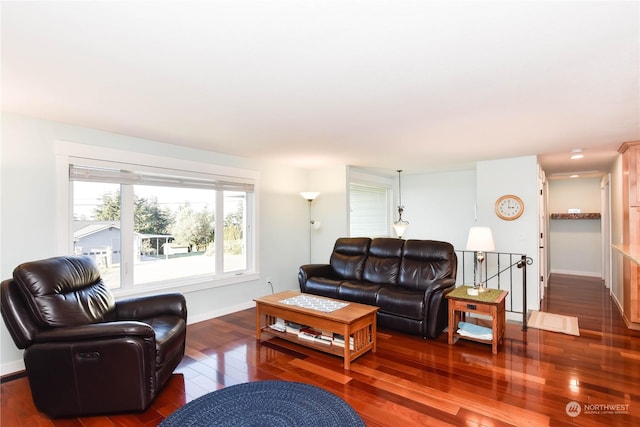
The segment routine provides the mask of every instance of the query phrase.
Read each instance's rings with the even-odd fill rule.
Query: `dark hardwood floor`
[[[541,311],[578,316],[580,327],[580,337],[531,329],[525,334],[518,323],[508,323],[505,342],[497,355],[492,355],[490,345],[464,341],[450,347],[445,334],[436,340],[426,340],[394,331],[380,330],[378,336],[378,352],[364,355],[353,363],[350,371],[343,370],[341,359],[274,338],[260,343],[255,340],[255,311],[251,309],[188,326],[187,355],[165,389],[145,413],[51,420],[37,411],[33,405],[26,377],[5,381],[1,386],[1,426],[155,426],[183,404],[212,391],[230,385],[251,381],[273,379],[305,382],[319,386],[345,399],[362,417],[368,426],[597,426],[640,426],[640,333],[628,330],[599,279],[553,275]],[[565,408],[572,401],[579,403],[582,413],[575,417],[569,417]]]

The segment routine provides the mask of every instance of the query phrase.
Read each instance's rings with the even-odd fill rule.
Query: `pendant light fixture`
[[[398,174],[399,199],[398,210],[398,221],[394,222],[393,226],[398,238],[402,238],[406,229],[409,224],[409,222],[403,220],[402,215],[404,208],[402,204],[401,181],[401,174],[402,170],[397,170]]]

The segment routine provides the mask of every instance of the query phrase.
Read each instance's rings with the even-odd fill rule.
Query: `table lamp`
[[[485,259],[485,252],[494,251],[495,247],[490,227],[471,227],[469,232],[467,244],[467,250],[474,251],[475,253],[475,264],[476,270],[474,270],[474,288],[481,292],[487,291],[486,284],[482,279],[482,264]],[[479,271],[479,281],[475,280],[476,276],[475,271]]]

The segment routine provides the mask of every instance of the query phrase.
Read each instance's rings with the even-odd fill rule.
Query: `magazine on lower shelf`
[[[280,318],[276,318],[276,322],[268,326],[272,329],[281,332],[285,332],[286,330],[286,324],[285,320]]]
[[[344,347],[345,345],[345,340],[343,335],[339,334],[334,334],[333,339],[333,344],[337,346]],[[349,346],[350,350],[354,350],[354,341],[353,337],[350,337],[350,341]]]
[[[316,329],[310,328],[303,328],[298,335],[299,338],[302,339],[315,342],[326,345],[332,345],[333,341],[332,337],[328,337],[322,334],[322,332]]]
[[[288,322],[287,320],[286,325],[286,332],[294,334],[298,335],[301,329],[306,327],[307,326],[303,325],[293,322]]]
[[[277,322],[269,326],[274,330],[295,335],[300,339],[311,341],[327,345],[334,345],[340,347],[345,347],[344,335],[334,333],[328,330],[317,329],[309,326],[289,321],[281,321],[278,317]],[[350,337],[350,349],[354,350],[354,342],[353,337]]]

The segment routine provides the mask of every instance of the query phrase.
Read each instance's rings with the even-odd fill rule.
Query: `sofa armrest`
[[[445,278],[432,282],[427,288],[424,292],[424,300],[428,307],[430,307],[430,301],[432,301],[434,297],[436,298],[440,298],[447,294],[447,293],[455,288],[455,279],[449,278]]]
[[[40,332],[34,337],[34,343],[59,342],[72,342],[101,339],[131,337],[136,336],[145,339],[151,338],[155,339],[155,332],[151,326],[142,322],[134,321],[118,321],[76,326],[72,327],[56,328]]]
[[[303,293],[304,291],[307,280],[312,277],[323,277],[333,279],[339,279],[336,274],[332,267],[328,264],[306,264],[308,265],[303,265],[299,268],[298,279],[300,288]]]
[[[447,293],[455,288],[455,279],[450,278],[446,278],[434,282],[425,293],[425,302],[427,309],[425,312],[427,323],[426,321],[425,337],[436,339],[442,331],[448,324],[448,302],[445,297]]]
[[[445,278],[434,282],[429,288],[428,292],[434,292],[449,288],[455,286],[456,280],[452,278]]]
[[[117,320],[142,320],[165,315],[175,315],[187,321],[187,310],[185,298],[182,294],[176,293],[166,293],[168,294],[155,295],[143,297],[124,299],[116,303],[116,316]]]

